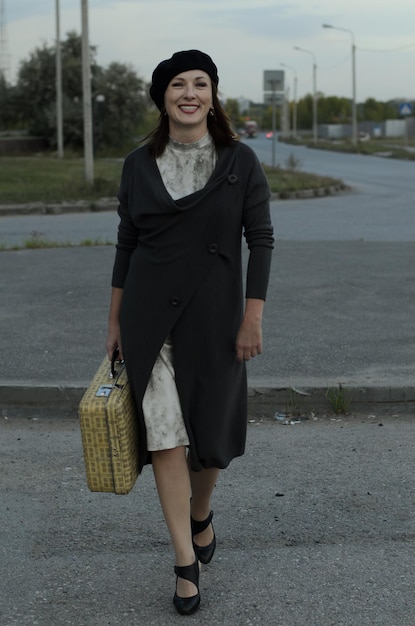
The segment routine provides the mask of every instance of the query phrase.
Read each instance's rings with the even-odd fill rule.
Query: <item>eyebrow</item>
[[[202,79],[207,80],[208,76],[206,75],[200,75],[202,76],[197,76],[193,79],[196,80],[200,80]],[[177,76],[173,78],[172,81],[176,80],[180,80],[184,81],[185,79],[186,78],[179,76]]]

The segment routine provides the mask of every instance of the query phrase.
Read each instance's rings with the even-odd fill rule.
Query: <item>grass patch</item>
[[[41,156],[43,157],[0,157],[0,203],[5,204],[20,204],[37,202],[52,203],[58,203],[68,201],[84,200],[93,202],[103,197],[115,197],[118,191],[122,165],[122,160],[114,159],[96,159],[94,165],[94,185],[92,189],[85,183],[84,161],[80,158],[67,158],[61,159]]]
[[[334,186],[344,186],[342,181],[330,177],[320,176],[309,173],[302,172],[292,168],[286,169],[278,167],[263,166],[272,192],[283,194],[286,192],[293,192],[305,190],[316,190],[322,188],[328,188]]]
[[[103,197],[115,197],[118,191],[122,167],[122,159],[96,159],[94,163],[94,185],[92,189],[86,185],[83,158],[68,158],[60,159],[42,156],[43,157],[0,157],[0,204],[21,204],[38,202],[55,203],[83,200],[93,203]],[[332,186],[342,182],[330,178],[309,174],[299,171],[299,162],[288,161],[287,165],[288,169],[264,167],[272,193],[288,192]]]
[[[31,250],[38,249],[63,248],[64,247],[76,247],[113,246],[114,242],[109,240],[103,241],[99,238],[95,239],[83,239],[80,243],[76,244],[68,241],[64,242],[60,242],[49,240],[40,233],[33,231],[28,239],[24,240],[23,243],[14,245],[0,244],[0,251],[14,251],[27,249]]]
[[[351,153],[372,156],[378,155],[388,158],[404,160],[415,160],[415,152],[407,149],[415,146],[414,140],[409,141],[398,138],[391,138],[387,140],[383,139],[372,139],[368,141],[360,142],[355,147],[350,140],[334,140],[332,141],[319,139],[317,143],[309,139],[300,140],[282,139],[286,143],[308,146],[308,148],[346,153]]]
[[[326,397],[329,403],[331,410],[336,414],[343,414],[347,415],[352,399],[350,395],[345,390],[341,383],[339,383],[338,387],[329,387],[326,392]]]

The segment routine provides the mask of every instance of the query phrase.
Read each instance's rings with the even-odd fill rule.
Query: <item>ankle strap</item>
[[[177,576],[183,579],[190,581],[198,587],[199,581],[199,566],[197,558],[194,563],[190,565],[186,566],[174,566],[174,571]]]
[[[212,521],[213,515],[213,511],[211,511],[206,519],[202,521],[198,521],[191,518],[191,525],[192,535],[195,535],[200,533],[207,529],[207,528]]]

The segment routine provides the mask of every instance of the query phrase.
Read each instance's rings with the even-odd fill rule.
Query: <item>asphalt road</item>
[[[297,159],[301,170],[340,179],[351,185],[361,193],[369,193],[375,196],[389,198],[391,194],[406,197],[413,202],[414,198],[415,183],[413,177],[415,166],[415,161],[404,161],[385,158],[312,149],[305,147],[276,142],[276,164],[286,168],[287,159],[292,155]],[[262,163],[272,164],[272,142],[261,135],[257,139],[246,140],[256,152]]]
[[[91,494],[86,486],[77,418],[61,418],[62,402],[72,385],[86,385],[103,354],[113,247],[75,248],[0,252],[1,329],[0,404],[0,626],[164,626],[184,622],[172,609],[174,582],[172,556],[150,469],[146,468],[130,496]],[[272,419],[277,406],[267,405],[266,420],[250,417],[247,451],[222,474],[213,499],[218,546],[214,561],[201,572],[202,608],[185,623],[207,626],[253,624],[280,626],[412,626],[415,622],[413,445],[415,424],[413,411],[402,405],[396,410],[385,403],[350,417],[315,415],[289,426]],[[353,191],[336,197],[272,203],[277,239],[264,324],[265,353],[250,366],[250,380],[273,386],[321,386],[340,381],[371,390],[380,385],[414,388],[415,357],[414,202],[414,164],[304,150],[303,168],[342,177]],[[34,231],[51,239],[78,243],[85,238],[115,241],[116,216],[109,213],[0,218],[0,243],[21,242]],[[27,420],[8,411],[3,402],[7,389],[34,397],[47,384],[58,390],[53,418],[44,418],[36,401]],[[293,149],[278,145],[278,157],[283,161]],[[255,140],[254,149],[270,150],[266,140]]]
[[[169,626],[183,623],[200,626],[412,626],[415,622],[414,588],[415,584],[414,469],[413,447],[415,419],[406,417],[381,416],[372,414],[352,418],[320,419],[289,426],[269,421],[249,424],[247,453],[221,474],[213,500],[218,547],[213,561],[201,571],[202,606],[198,613],[186,619],[176,614],[171,601],[174,589],[173,557],[150,469],[146,468],[129,496],[91,494],[86,487],[79,430],[76,420],[24,420],[19,418],[0,421],[0,582],[0,625],[7,626]]]
[[[291,153],[298,159],[302,170],[341,178],[352,190],[346,194],[308,200],[286,200],[272,203],[272,214],[278,240],[294,241],[346,241],[415,242],[415,162],[410,162],[373,157],[327,152],[277,142],[276,146],[277,164],[284,166]],[[85,240],[105,242],[114,242],[118,219],[114,213],[35,215],[3,217],[0,222],[0,245],[19,245],[34,235],[43,237],[51,241],[78,243]],[[256,151],[261,162],[271,164],[271,142],[262,135],[257,138],[245,141]]]
[[[336,154],[277,144],[278,155],[282,163],[293,150],[305,154],[303,167],[331,173],[336,169],[344,171],[346,184],[352,185],[351,191],[340,195],[313,199],[272,202],[272,214],[277,238],[264,323],[265,352],[249,366],[251,381],[268,386],[324,386],[341,383],[365,387],[383,385],[397,387],[413,386],[415,366],[415,220],[413,215],[415,192],[415,164],[378,158]],[[113,246],[5,252],[0,254],[0,286],[5,294],[0,319],[4,332],[1,384],[87,384],[102,354],[106,325]],[[34,231],[50,240],[77,243],[86,239],[114,242],[118,218],[114,212],[4,217],[0,219],[1,243],[21,242]],[[259,138],[249,142],[263,161],[270,157],[270,142]],[[6,355],[14,355],[5,368]]]

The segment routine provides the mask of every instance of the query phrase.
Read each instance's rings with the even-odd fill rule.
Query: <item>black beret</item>
[[[163,61],[156,67],[152,75],[152,84],[150,88],[150,96],[157,106],[159,110],[162,110],[164,103],[164,94],[168,85],[172,79],[179,74],[186,71],[196,69],[202,70],[208,74],[215,85],[218,85],[219,79],[216,66],[209,55],[197,50],[188,50],[174,53],[171,58]]]

